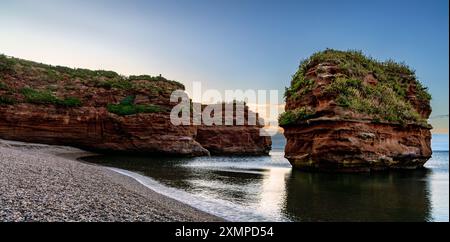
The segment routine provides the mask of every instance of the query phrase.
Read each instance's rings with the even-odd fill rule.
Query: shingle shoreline
[[[104,167],[87,164],[74,160],[78,157],[89,155],[90,153],[74,148],[68,147],[33,144],[0,140],[0,221],[56,221],[105,221],[109,222],[144,221],[221,221],[222,219],[198,210],[187,205],[152,191],[131,178],[117,173]]]

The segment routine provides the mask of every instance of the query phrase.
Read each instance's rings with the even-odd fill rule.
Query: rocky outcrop
[[[294,167],[302,170],[354,172],[394,169],[410,169],[422,167],[431,156],[431,126],[426,122],[431,112],[429,101],[430,96],[407,66],[391,62],[379,62],[366,57],[359,52],[327,50],[315,54],[301,64],[298,72],[294,75],[291,85],[286,94],[286,112],[280,116],[280,124],[283,128],[287,141],[285,156]]]
[[[192,138],[196,135],[196,126],[173,126],[167,114],[154,113],[125,116],[121,116],[109,113],[105,108],[85,107],[67,109],[63,108],[47,107],[25,104],[0,107],[0,138],[28,142],[72,146],[102,152],[108,151],[138,153],[156,153],[176,155],[188,155],[197,156],[210,154],[207,150]]]
[[[150,153],[189,156],[209,155],[210,151],[215,154],[248,154],[257,155],[266,154],[271,145],[267,146],[267,139],[254,135],[260,126],[233,127],[221,126],[204,128],[192,125],[175,126],[170,123],[170,111],[176,103],[170,103],[170,95],[175,90],[184,90],[184,86],[177,82],[168,80],[160,76],[152,77],[148,75],[124,77],[110,71],[95,71],[46,65],[0,55],[0,138],[28,142],[73,146],[96,151],[111,152]],[[237,139],[241,136],[245,136],[245,140]]]
[[[216,125],[210,126],[202,125],[198,127],[196,139],[202,146],[215,155],[254,155],[269,154],[272,143],[270,136],[260,136],[260,130],[263,126],[262,122],[260,122],[258,115],[249,110],[247,106],[244,106],[243,119],[243,125],[238,125],[237,120],[236,109],[234,106],[233,119],[233,125]],[[257,124],[255,125],[249,124],[248,120],[249,114],[254,116]],[[220,108],[225,111],[225,106],[219,103]],[[225,112],[222,112],[222,120],[225,120]]]
[[[271,149],[271,141],[270,137],[260,136],[260,128],[249,126],[202,126],[198,128],[196,140],[213,155],[268,155]]]
[[[306,170],[354,172],[377,170],[383,170],[387,168],[401,168],[408,169],[420,167],[431,157],[430,139],[431,135],[429,130],[417,125],[400,126],[387,123],[375,123],[356,120],[338,120],[317,118],[309,120],[309,122],[298,126],[285,128],[285,136],[288,141],[285,149],[286,157],[295,168]]]

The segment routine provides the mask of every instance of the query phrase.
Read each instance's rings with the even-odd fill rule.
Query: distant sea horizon
[[[432,151],[449,151],[449,134],[447,133],[434,133],[436,134],[432,134],[432,142],[431,140]],[[272,149],[277,150],[283,150],[286,144],[286,140],[283,134],[281,133],[277,133],[276,135],[272,136]]]
[[[441,134],[432,134],[432,150],[435,151],[449,151],[449,136],[448,132],[447,134],[439,133]]]

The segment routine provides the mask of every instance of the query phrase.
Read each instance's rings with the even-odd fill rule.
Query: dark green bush
[[[112,82],[108,80],[106,81],[100,81],[94,85],[97,87],[99,87],[107,89],[111,89],[112,87]]]
[[[68,107],[77,107],[81,106],[82,102],[77,98],[73,97],[68,97],[63,100],[59,100],[57,104],[61,106]]]
[[[292,124],[297,122],[300,121],[308,119],[314,116],[315,112],[304,107],[302,107],[294,110],[290,110],[285,112],[280,115],[278,121],[279,121],[279,125],[282,126]]]
[[[55,66],[54,69],[59,72],[62,73],[66,74],[70,74],[75,70],[73,69],[68,67],[60,66]]]
[[[0,90],[9,90],[9,88],[6,84],[1,81],[0,82]]]
[[[100,76],[108,78],[120,78],[120,75],[117,73],[113,71],[97,70],[96,73],[99,77]]]
[[[133,105],[136,97],[133,95],[131,95],[126,97],[119,103],[122,105]]]
[[[15,64],[14,59],[8,57],[2,54],[0,54],[0,72],[10,72],[14,70],[14,66]]]
[[[157,76],[143,75],[132,75],[128,78],[130,81],[135,80],[140,80],[157,81],[169,81],[169,80],[161,76]]]
[[[165,81],[165,78],[161,77],[155,77],[148,75],[132,75],[128,78],[130,81],[135,80],[143,80],[156,81],[164,79]]]
[[[156,105],[149,104],[145,105],[124,104],[108,104],[107,107],[108,111],[115,114],[123,116],[136,114],[141,113],[155,113],[163,111],[160,106]]]
[[[420,100],[431,100],[432,98],[431,94],[428,92],[428,88],[423,86],[419,81],[418,83],[416,83],[417,94],[417,98]]]
[[[16,101],[10,97],[4,96],[0,96],[0,106],[5,105],[12,105],[16,103]]]
[[[153,113],[162,112],[163,110],[160,106],[151,104],[142,104],[138,105],[134,104],[135,98],[134,94],[133,95],[125,97],[119,104],[111,104],[107,105],[107,108],[109,112],[119,115],[123,116],[136,114],[141,113]]]
[[[36,90],[29,88],[23,88],[20,92],[24,95],[26,103],[27,102],[37,104],[57,104],[59,100],[52,93],[48,91],[44,91]]]
[[[117,80],[113,81],[111,86],[113,87],[111,88],[114,88],[128,90],[132,89],[133,87],[132,83],[130,81],[122,79]]]
[[[50,91],[46,91],[36,90],[29,88],[24,88],[20,90],[22,91],[21,92],[24,96],[26,102],[36,104],[50,104],[67,107],[77,107],[81,106],[81,102],[78,98],[74,97],[68,97],[64,99],[60,99],[53,95]]]

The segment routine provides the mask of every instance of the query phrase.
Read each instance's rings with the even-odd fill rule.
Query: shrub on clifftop
[[[290,87],[286,89],[285,97],[288,103],[308,103],[313,106],[317,104],[317,95],[321,95],[325,98],[334,98],[336,104],[345,110],[351,111],[365,117],[370,117],[374,120],[382,120],[395,123],[415,123],[426,124],[426,114],[430,112],[429,104],[431,97],[426,88],[418,81],[414,71],[404,63],[398,63],[392,60],[381,62],[366,56],[361,51],[343,51],[328,49],[316,53],[301,62],[298,70],[293,76]],[[301,115],[294,115],[294,110],[287,110],[285,114],[280,116],[279,123],[285,125],[304,119]],[[419,112],[425,115],[423,118]],[[320,81],[321,85],[316,84]],[[312,94],[313,89],[315,94]]]
[[[122,116],[133,115],[133,114],[144,113],[155,113],[162,112],[163,110],[160,106],[151,104],[139,104],[141,105],[134,104],[135,98],[135,96],[127,96],[118,104],[108,104],[107,107],[108,111],[115,114]]]
[[[78,98],[72,97],[68,97],[64,99],[62,99],[58,98],[52,94],[52,92],[45,90],[45,91],[30,89],[32,88],[24,88],[20,91],[24,96],[26,102],[36,104],[50,104],[62,106],[67,107],[76,107],[81,106],[81,102]]]

